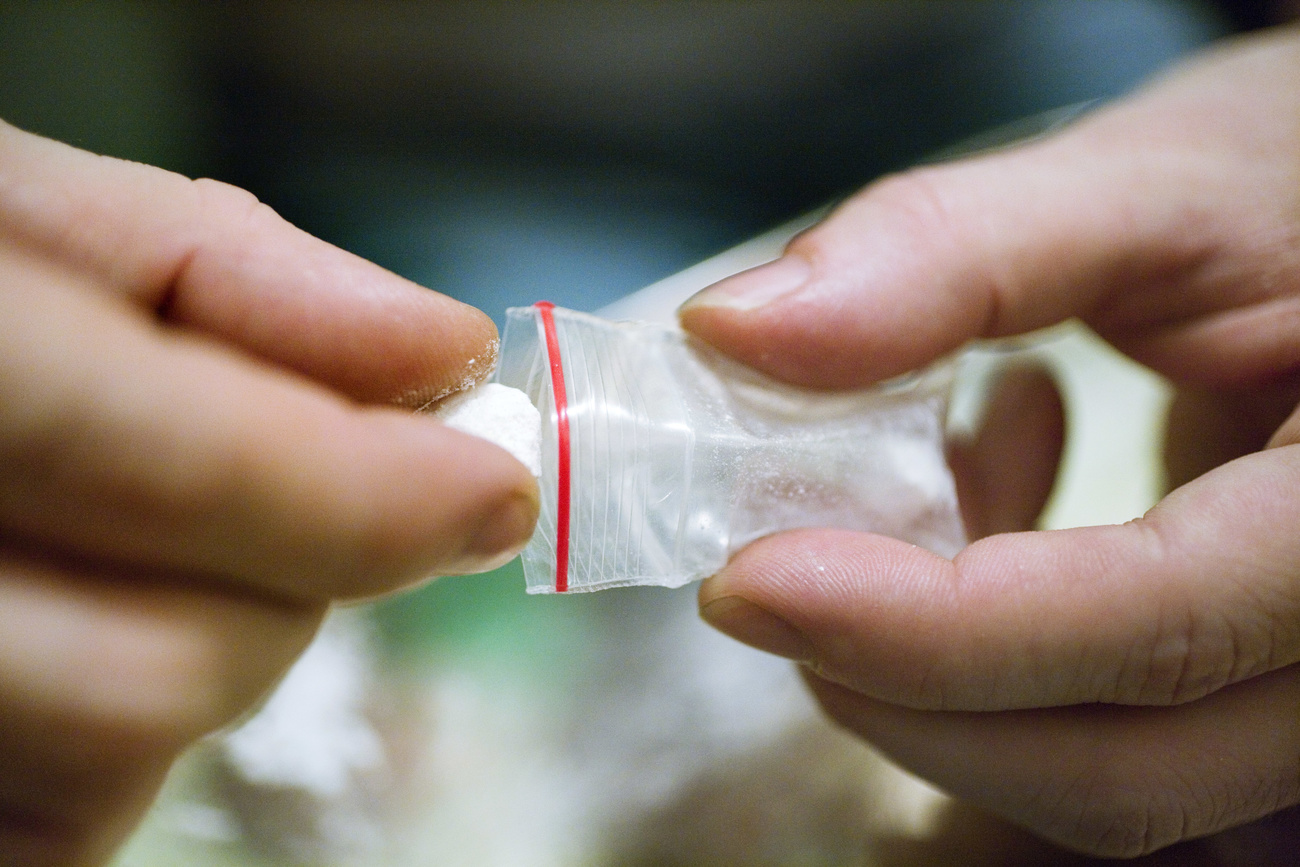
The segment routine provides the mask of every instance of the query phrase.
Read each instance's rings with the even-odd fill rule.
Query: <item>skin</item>
[[[77,151],[0,123],[0,768],[0,849],[5,865],[92,864],[106,860],[146,809],[174,757],[195,739],[233,721],[260,699],[308,644],[331,602],[388,593],[435,575],[486,570],[508,560],[529,537],[537,509],[536,485],[527,470],[498,448],[409,411],[487,376],[495,357],[496,329],[483,313],[417,286],[301,232],[239,189]]]
[[[1102,856],[1133,856],[1253,820],[1300,801],[1300,264],[1300,30],[1290,27],[1227,43],[1050,137],[1003,151],[883,178],[791,243],[784,259],[713,286],[682,308],[682,325],[714,346],[781,379],[815,388],[860,387],[933,360],[974,338],[1018,335],[1077,316],[1124,352],[1169,377],[1182,391],[1169,420],[1169,468],[1177,487],[1146,515],[1125,525],[1028,532],[1052,482],[1061,439],[1060,411],[1048,378],[1030,369],[1007,376],[980,435],[960,447],[954,464],[975,542],[950,561],[887,538],[836,531],[799,531],[756,542],[700,588],[705,619],[742,641],[800,661],[815,694],[830,715],[920,775],[1063,846]]]

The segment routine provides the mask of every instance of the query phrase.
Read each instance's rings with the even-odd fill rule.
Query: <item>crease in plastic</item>
[[[823,526],[883,533],[951,557],[965,543],[953,482],[944,459],[943,424],[952,371],[947,363],[872,388],[848,392],[817,392],[777,382],[724,356],[673,327],[641,322],[615,322],[557,307],[550,310],[564,374],[569,430],[570,504],[566,591],[588,591],[635,585],[679,586],[715,573],[745,544],[780,530]],[[558,439],[556,409],[542,318],[536,306],[509,309],[495,381],[523,390],[542,414],[542,505],[537,530],[522,554],[528,593],[556,592]]]

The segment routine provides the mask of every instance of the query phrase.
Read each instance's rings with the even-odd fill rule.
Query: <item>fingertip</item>
[[[467,390],[486,381],[495,369],[499,354],[500,341],[497,327],[489,315],[475,307],[432,290],[412,285],[419,293],[419,310],[412,320],[423,325],[412,336],[414,345],[397,347],[396,359],[409,358],[415,362],[409,365],[395,363],[388,368],[389,376],[396,378],[387,384],[387,402],[412,409],[421,409],[452,394]],[[382,375],[375,380],[383,382]]]
[[[823,676],[876,694],[901,696],[915,702],[916,663],[947,640],[934,626],[933,609],[944,607],[952,563],[918,547],[883,536],[837,530],[811,529],[786,532],[754,542],[738,553],[722,571],[700,585],[701,616],[717,629],[750,646],[809,665]]]
[[[377,448],[375,463],[356,474],[353,480],[374,509],[340,511],[344,522],[359,514],[369,516],[349,526],[344,540],[357,560],[317,589],[330,597],[363,598],[390,593],[435,576],[477,573],[496,568],[513,558],[531,538],[541,503],[536,480],[528,469],[503,449],[483,439],[446,427],[428,418],[379,411],[382,426],[363,435],[375,445],[386,439],[386,447]]]
[[[529,472],[526,479],[521,475],[505,491],[498,501],[487,507],[477,527],[468,534],[465,544],[459,554],[439,565],[435,571],[443,575],[462,574],[475,574],[490,571],[506,564],[516,557],[531,539],[540,510],[540,498],[536,482]]]
[[[787,254],[772,261],[726,278],[696,293],[679,308],[679,316],[685,320],[705,310],[731,310],[743,312],[755,310],[799,290],[813,277],[812,264],[797,255]]]
[[[293,370],[361,402],[417,407],[487,378],[496,362],[497,328],[484,312],[418,284],[297,228],[245,190],[212,180],[189,181],[184,195],[157,196],[164,200],[134,233],[144,238],[130,247],[134,264],[130,279],[139,303],[159,305],[158,313],[168,322],[227,341],[249,354]]]
[[[784,619],[740,596],[729,595],[715,598],[700,606],[700,616],[714,628],[747,645],[789,659],[802,662],[813,660],[815,653],[813,646],[803,634]]]
[[[940,201],[967,183],[964,170],[910,172],[881,179],[845,202],[821,223],[796,236],[780,259],[719,282],[688,300],[678,313],[683,328],[727,354],[778,379],[809,388],[828,389],[860,388],[923,366],[977,335],[987,323],[994,293],[975,231]]]
[[[797,346],[780,345],[771,333],[769,319],[764,312],[767,307],[781,308],[780,301],[798,293],[813,276],[811,265],[804,259],[788,254],[755,268],[735,274],[696,293],[678,309],[677,315],[682,328],[704,342],[756,369],[784,379],[783,368],[788,367],[789,353],[798,351]]]

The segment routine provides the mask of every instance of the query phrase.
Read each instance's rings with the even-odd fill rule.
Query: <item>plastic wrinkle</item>
[[[667,326],[640,322],[615,322],[542,303],[508,311],[496,381],[523,391],[542,414],[541,509],[537,530],[522,554],[528,593],[573,592],[637,585],[678,586],[713,574],[747,543],[790,528],[827,527],[887,534],[950,557],[966,543],[952,478],[944,458],[943,430],[952,368],[942,365],[868,389],[831,393],[802,389],[772,380]]]

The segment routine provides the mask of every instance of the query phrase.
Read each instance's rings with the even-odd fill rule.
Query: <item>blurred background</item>
[[[543,299],[592,310],[959,140],[1046,109],[1114,97],[1204,42],[1265,21],[1266,6],[1169,0],[1002,2],[140,2],[0,2],[0,118],[86,149],[243,185],[295,224],[423,284],[481,307],[501,323],[505,307]],[[181,762],[146,824],[118,859],[126,865],[877,865],[1083,863],[951,803],[820,720],[789,667],[716,636],[695,621],[693,591],[631,590],[569,598],[525,597],[517,563],[487,576],[443,580],[400,598],[340,611],[267,709],[237,733],[203,743]],[[1160,483],[1149,456],[1164,393],[1160,384],[1082,339],[1055,351],[1069,389],[1100,391],[1122,412],[1089,428],[1103,459],[1054,500],[1049,526],[1130,519],[1151,504]],[[1240,834],[1238,848],[1265,860],[1233,860],[1209,843],[1182,847],[1150,863],[1269,863],[1265,838]],[[1118,455],[1108,439],[1126,408],[1140,442]]]

